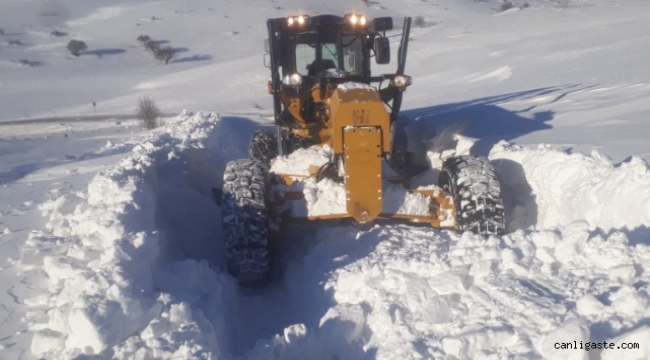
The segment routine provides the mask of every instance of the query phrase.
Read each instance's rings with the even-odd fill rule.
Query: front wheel
[[[275,134],[267,130],[257,130],[252,135],[249,144],[249,159],[253,160],[257,160],[269,166],[270,166],[271,162],[278,154],[278,142]]]
[[[505,234],[505,217],[500,186],[493,166],[487,158],[475,155],[455,156],[447,159],[443,164],[439,179],[439,186],[452,195],[456,211],[457,231],[470,231],[484,236],[495,235],[499,236]]]
[[[268,169],[266,164],[256,160],[243,159],[231,161],[227,164],[224,174],[224,180],[221,204],[222,208],[222,219],[226,259],[229,272],[243,284],[251,284],[258,283],[266,279],[270,270],[270,259],[267,222],[268,212],[266,202],[266,176]]]

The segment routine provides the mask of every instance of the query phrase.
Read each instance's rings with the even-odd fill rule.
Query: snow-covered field
[[[344,1],[162,1],[0,0],[0,138],[0,359],[180,359],[205,358],[232,359],[650,359],[650,165],[650,120],[650,4],[646,1],[529,1],[502,12],[498,1],[370,1],[369,7]],[[424,163],[437,164],[439,154],[468,150],[490,156],[501,182],[508,221],[508,234],[499,239],[397,224],[382,224],[363,231],[348,226],[294,225],[276,249],[281,260],[273,283],[262,289],[240,288],[226,272],[222,254],[220,209],[212,200],[211,187],[219,187],[225,162],[245,155],[250,133],[269,124],[270,99],[266,91],[267,70],[261,65],[266,18],[296,13],[345,13],[356,8],[375,16],[425,16],[426,26],[413,28],[406,71],[415,78],[406,95],[403,113],[414,149]],[[180,113],[152,132],[145,132],[129,117],[140,95],[152,96],[166,113]],[[143,33],[180,49],[178,58],[167,65],[156,63],[134,40]],[[615,343],[614,349],[556,350],[555,343],[574,343]],[[88,42],[88,53],[75,59],[63,49],[70,37]],[[417,179],[423,184],[436,176],[434,169]],[[639,350],[619,349],[622,343],[639,343]],[[59,38],[49,34],[54,28],[68,35]],[[82,117],[94,114],[93,100],[101,120]],[[27,58],[35,66],[17,64]],[[32,124],[28,118],[45,118]]]

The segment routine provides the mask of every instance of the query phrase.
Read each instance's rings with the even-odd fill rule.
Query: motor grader
[[[351,13],[344,16],[326,15],[299,15],[267,20],[269,39],[265,43],[265,62],[271,73],[268,89],[272,96],[276,132],[262,130],[254,132],[249,145],[249,158],[229,162],[226,167],[221,197],[222,219],[227,263],[230,273],[245,285],[265,280],[270,271],[272,238],[290,221],[347,219],[356,224],[367,224],[380,219],[392,219],[429,225],[433,228],[475,232],[484,235],[500,235],[504,233],[504,214],[499,184],[491,164],[483,157],[471,155],[449,157],[442,166],[438,184],[420,189],[408,189],[408,147],[396,141],[403,94],[413,80],[404,73],[412,18],[405,17],[398,51],[396,74],[371,74],[371,60],[380,65],[389,64],[391,56],[390,42],[385,32],[393,30],[393,18],[383,17],[370,20],[363,15]]]

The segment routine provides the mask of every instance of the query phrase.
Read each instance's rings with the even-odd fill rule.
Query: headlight
[[[298,86],[302,84],[302,76],[297,73],[293,73],[295,74],[287,75],[285,76],[282,81],[283,84],[289,86]]]
[[[368,22],[367,18],[362,14],[350,13],[345,15],[345,22],[355,27],[358,25],[361,26],[366,26],[367,22]]]
[[[287,19],[287,25],[290,27],[295,26],[293,25],[301,27],[309,23],[310,16],[306,15],[299,15],[297,16],[289,16]]]
[[[397,75],[393,78],[392,83],[393,85],[400,88],[404,88],[412,84],[412,79],[410,76],[402,75]]]

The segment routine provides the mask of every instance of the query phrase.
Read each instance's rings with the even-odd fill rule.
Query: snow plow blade
[[[319,189],[319,184],[316,180],[316,167],[312,167],[313,175],[305,176],[286,174],[270,174],[274,178],[271,182],[276,184],[271,191],[269,202],[271,211],[279,222],[325,220],[351,218],[360,223],[368,222],[375,219],[396,220],[415,223],[428,224],[434,228],[452,230],[456,228],[456,214],[453,200],[449,194],[440,188],[423,190],[408,190],[401,185],[393,182],[399,182],[399,179],[391,179],[383,183],[382,193],[387,195],[381,198],[381,210],[372,219],[360,220],[353,216],[353,213],[345,211],[350,207],[349,198],[332,198],[324,204],[319,204],[320,200],[313,201],[311,194],[315,191],[319,192],[330,191],[334,193],[341,193],[342,184],[327,183]],[[328,209],[340,209],[341,211],[328,211]]]

